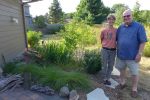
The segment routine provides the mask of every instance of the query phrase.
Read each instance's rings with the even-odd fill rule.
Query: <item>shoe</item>
[[[109,80],[105,80],[104,83],[106,85],[111,85],[111,82]]]
[[[137,91],[131,91],[131,97],[136,98],[138,95]]]

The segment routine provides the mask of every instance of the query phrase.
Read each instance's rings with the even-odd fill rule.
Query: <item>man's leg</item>
[[[120,84],[123,85],[125,84],[126,70],[127,69],[122,69],[121,71],[120,69]]]
[[[137,91],[138,82],[139,78],[138,75],[132,75],[132,91]]]
[[[138,73],[139,64],[137,62],[133,61],[128,61],[127,64],[129,68],[132,75],[132,91],[137,91],[138,82],[139,78]]]
[[[120,60],[119,58],[116,58],[116,62],[115,66],[120,72],[120,84],[123,85],[125,84],[126,70],[126,65],[124,60]]]

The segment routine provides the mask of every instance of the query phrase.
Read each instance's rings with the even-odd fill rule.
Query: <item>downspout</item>
[[[22,13],[23,26],[24,35],[25,39],[25,46],[28,51],[28,44],[27,39],[26,28],[25,24],[24,11],[24,2],[23,4],[22,0],[20,0],[21,7]]]

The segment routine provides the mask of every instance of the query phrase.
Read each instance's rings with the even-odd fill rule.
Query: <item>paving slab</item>
[[[109,99],[105,94],[103,90],[104,89],[98,88],[97,88],[91,92],[87,94],[87,100],[109,100]]]
[[[120,72],[118,71],[119,70],[114,67],[112,72],[112,76],[113,75],[119,76],[120,74]]]

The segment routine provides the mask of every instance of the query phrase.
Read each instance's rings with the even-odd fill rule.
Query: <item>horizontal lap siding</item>
[[[1,55],[4,55],[6,61],[10,61],[11,60],[19,54],[25,49],[25,40],[23,28],[23,23],[22,19],[21,6],[18,1],[20,0],[0,0],[0,64],[2,64],[2,59]],[[18,19],[18,23],[16,23],[12,21],[12,17],[16,19]]]

